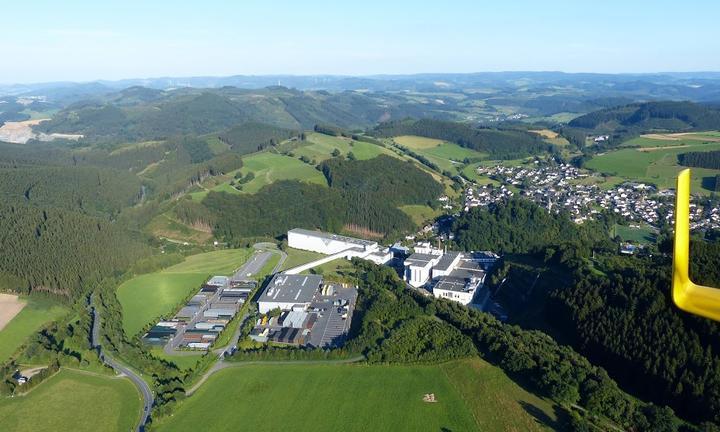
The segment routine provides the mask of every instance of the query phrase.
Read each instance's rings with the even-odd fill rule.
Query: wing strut
[[[683,310],[701,316],[715,320],[720,322],[720,289],[699,285],[692,282],[689,276],[689,242],[690,238],[689,221],[690,169],[685,169],[679,173],[677,180],[675,215],[675,225],[673,261],[672,296],[676,305]]]

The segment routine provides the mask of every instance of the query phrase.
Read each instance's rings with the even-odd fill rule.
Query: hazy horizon
[[[412,2],[345,4],[317,1],[297,5],[291,2],[227,4],[216,0],[208,0],[200,6],[161,1],[151,3],[135,1],[112,4],[83,1],[63,5],[45,0],[35,2],[32,9],[16,4],[4,5],[5,24],[0,31],[0,49],[8,60],[0,72],[0,83],[84,82],[130,79],[141,77],[179,77],[253,75],[337,75],[356,76],[431,73],[470,73],[478,71],[563,71],[570,73],[655,73],[662,71],[720,71],[715,41],[720,40],[720,29],[714,23],[720,4],[704,0],[680,4],[668,1],[608,2],[589,4],[556,0],[540,4],[526,0],[503,4],[479,4],[465,0],[418,6]]]

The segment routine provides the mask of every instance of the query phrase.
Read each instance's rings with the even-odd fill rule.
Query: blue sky
[[[224,1],[206,0],[194,2],[148,0],[144,1],[37,1],[23,2],[0,0],[0,83],[134,78],[139,77],[256,74],[342,74],[347,75],[524,70],[558,70],[572,72],[720,71],[720,1],[715,0],[533,1],[526,0],[421,2],[417,1]]]

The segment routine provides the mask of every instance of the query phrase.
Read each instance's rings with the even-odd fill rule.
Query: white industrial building
[[[311,262],[286,270],[284,274],[298,274],[336,259],[345,259],[349,260],[355,257],[365,259],[380,265],[388,263],[394,257],[389,248],[381,248],[377,242],[328,233],[297,228],[288,231],[288,246],[295,249],[311,251],[321,253],[327,256]]]
[[[434,297],[449,299],[466,305],[472,302],[475,292],[484,283],[485,273],[478,262],[471,257],[459,252],[449,252],[445,253],[439,249],[432,249],[424,245],[419,248],[422,252],[410,255],[404,262],[405,268],[404,272],[405,280],[414,287],[431,286]]]
[[[296,228],[288,231],[288,246],[292,248],[317,252],[327,255],[335,254],[350,249],[358,248],[365,252],[373,252],[378,250],[379,246],[377,242],[317,231]]]
[[[304,310],[308,307],[319,290],[323,280],[321,276],[317,275],[304,275],[276,274],[265,289],[258,300],[258,308],[260,313],[264,314],[274,309],[289,310]]]

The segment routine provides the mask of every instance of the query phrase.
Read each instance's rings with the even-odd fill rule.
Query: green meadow
[[[350,151],[359,160],[371,159],[381,154],[395,155],[393,152],[381,146],[371,143],[360,141],[355,141],[349,138],[343,137],[335,137],[317,133],[309,133],[305,142],[301,143],[298,147],[291,151],[297,157],[304,156],[319,163],[330,158],[335,149],[339,150],[342,156],[346,156]]]
[[[63,369],[25,395],[12,398],[0,398],[0,423],[2,431],[25,432],[87,431],[98,432],[106,431],[110,432],[133,430],[139,419],[141,404],[140,396],[133,384],[128,379],[106,377],[73,370]]]
[[[232,431],[241,423],[244,430],[276,430],[287,428],[289,419],[303,419],[292,423],[292,428],[298,432],[311,431],[426,431],[517,430],[538,431],[551,429],[557,420],[550,404],[522,390],[498,369],[477,358],[436,365],[387,365],[379,366],[357,365],[246,365],[222,370],[211,377],[193,396],[181,403],[174,415],[155,424],[159,431],[193,431],[201,423],[206,430]],[[437,402],[423,402],[423,396],[433,393]],[[279,410],[276,414],[268,413],[272,409]]]
[[[487,157],[487,154],[463,147],[453,143],[445,142],[441,140],[415,136],[400,136],[393,139],[396,143],[412,150],[417,153],[422,155],[435,164],[442,170],[454,173],[459,169],[463,168],[465,159],[478,159]]]
[[[285,270],[316,260],[325,256],[325,255],[320,253],[289,248],[285,250],[287,257],[280,270]]]
[[[121,284],[117,291],[117,295],[123,309],[123,327],[127,335],[131,336],[136,334],[146,325],[161,315],[172,313],[188,295],[199,289],[200,285],[212,275],[229,275],[246,261],[252,252],[248,249],[229,249],[200,254],[187,257],[185,261],[161,271],[137,276]]]
[[[662,188],[670,188],[674,187],[677,174],[684,168],[677,163],[677,155],[683,152],[720,150],[720,143],[689,145],[681,148],[663,147],[642,151],[632,148],[620,149],[596,156],[586,163],[586,167],[603,173],[628,179],[652,183]],[[702,187],[702,179],[720,174],[720,170],[714,170],[698,168],[692,168],[692,191],[698,193],[706,193],[710,191]]]
[[[413,221],[416,225],[421,226],[427,221],[433,219],[443,213],[440,209],[434,209],[426,205],[406,205],[398,208],[408,215]]]
[[[40,329],[45,324],[55,320],[61,317],[69,310],[61,305],[52,301],[34,297],[22,297],[23,300],[27,302],[25,306],[0,332],[0,362],[3,362],[12,356],[29,337]]]

